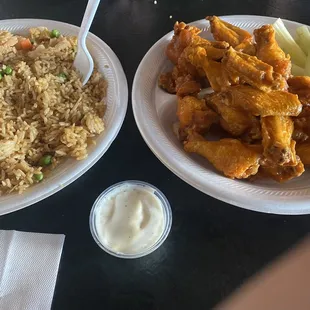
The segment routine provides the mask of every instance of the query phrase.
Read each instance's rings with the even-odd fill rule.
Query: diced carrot
[[[33,46],[30,40],[28,39],[24,39],[20,41],[20,45],[21,49],[25,50],[29,50],[32,49]]]

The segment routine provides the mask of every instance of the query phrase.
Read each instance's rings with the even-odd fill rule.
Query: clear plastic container
[[[101,249],[112,255],[120,258],[131,259],[142,257],[147,255],[151,253],[161,246],[166,239],[170,231],[172,224],[172,213],[170,205],[167,199],[163,193],[159,189],[152,185],[148,183],[141,181],[132,180],[128,180],[114,184],[102,192],[99,196],[94,203],[90,213],[90,217],[89,221],[91,233],[95,241]],[[98,234],[96,230],[96,218],[99,208],[101,208],[101,202],[104,197],[109,193],[119,187],[124,185],[133,185],[137,187],[147,187],[153,189],[154,193],[160,201],[162,206],[164,218],[164,228],[162,233],[156,243],[139,253],[131,254],[116,252],[102,243],[99,238]]]

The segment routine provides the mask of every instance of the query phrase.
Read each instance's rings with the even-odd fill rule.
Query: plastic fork
[[[73,65],[75,68],[81,75],[82,84],[85,85],[89,79],[93,71],[94,67],[94,63],[92,58],[87,48],[86,43],[86,38],[98,7],[100,0],[89,0],[87,5],[81,25],[80,30],[78,35],[77,52]]]

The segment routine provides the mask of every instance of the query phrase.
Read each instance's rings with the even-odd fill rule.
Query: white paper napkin
[[[12,231],[0,231],[0,310],[46,310],[51,308],[52,301],[58,270],[61,255],[65,236],[48,234],[31,233]]]

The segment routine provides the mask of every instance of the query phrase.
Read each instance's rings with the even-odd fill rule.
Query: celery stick
[[[310,54],[308,51],[308,54],[305,65],[305,75],[310,76]]]
[[[279,17],[273,25],[274,28],[276,32],[276,38],[280,47],[286,50],[287,50],[290,55],[293,62],[297,65],[301,67],[304,67],[306,62],[306,56],[302,49],[299,47],[291,35],[288,31],[280,18]]]
[[[300,42],[296,43],[299,45],[306,55],[308,55],[308,51],[310,47],[310,32],[307,26],[304,25],[296,29],[296,32],[298,37],[298,41]]]
[[[305,74],[305,70],[302,68],[292,63],[292,67],[291,71],[292,75],[297,76],[304,76]]]

